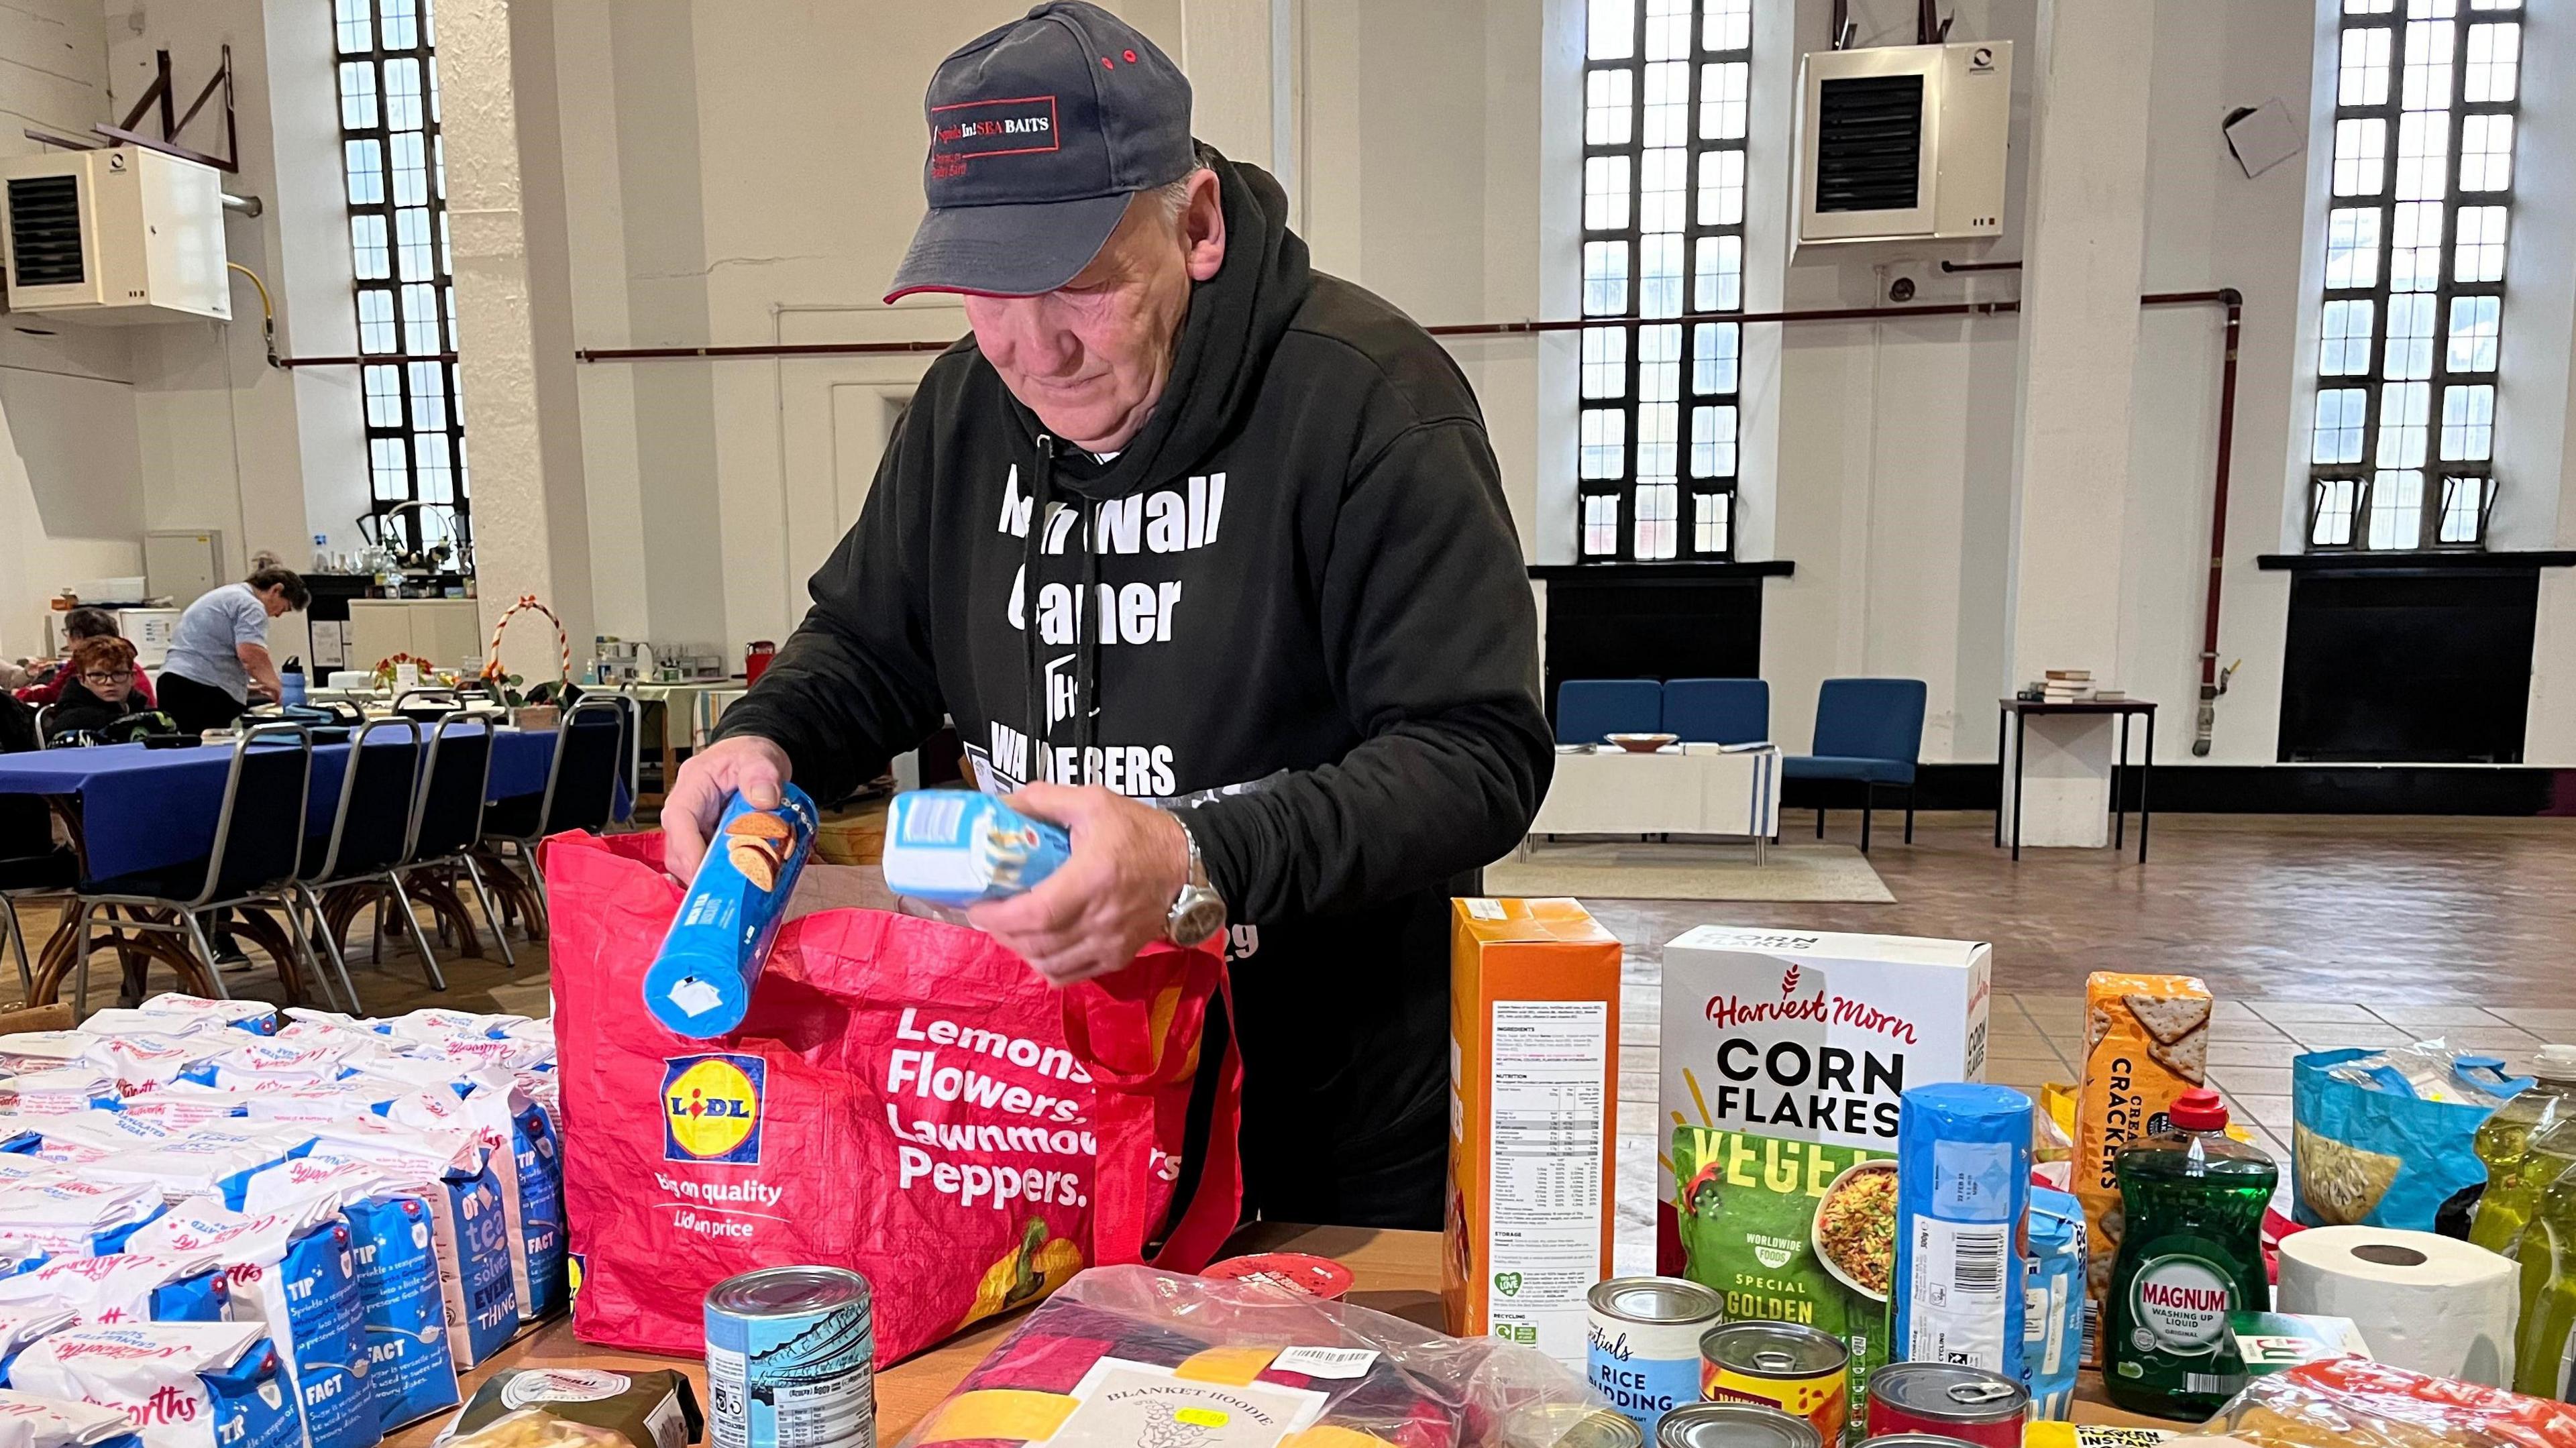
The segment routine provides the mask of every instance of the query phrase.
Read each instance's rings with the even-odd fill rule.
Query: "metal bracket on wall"
[[[228,43],[222,46],[220,64],[183,115],[176,110],[171,54],[167,48],[156,50],[156,77],[118,125],[96,124],[91,130],[109,139],[143,146],[235,174],[239,172],[231,48]],[[225,136],[224,153],[220,156],[179,144],[178,137],[220,90],[222,98],[222,114]],[[160,136],[156,138],[135,131],[135,127],[157,106]]]

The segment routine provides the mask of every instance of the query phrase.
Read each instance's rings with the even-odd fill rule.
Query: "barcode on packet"
[[[1998,1226],[1989,1230],[1957,1230],[1953,1238],[1953,1280],[1958,1291],[1966,1296],[1999,1297],[2003,1289],[2003,1274],[2009,1230],[2008,1226]]]
[[[2241,1376],[2199,1373],[2185,1373],[2184,1392],[2195,1395],[2232,1396],[2244,1386],[2245,1379]]]
[[[2092,1363],[2098,1361],[2097,1350],[2100,1329],[2101,1307],[2099,1303],[2088,1299],[2084,1306],[2082,1321],[2082,1342],[2079,1363]]]

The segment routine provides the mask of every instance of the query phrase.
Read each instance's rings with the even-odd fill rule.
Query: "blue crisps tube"
[[[678,1034],[700,1038],[724,1035],[741,1024],[817,828],[816,806],[804,792],[789,784],[778,810],[754,810],[738,794],[728,803],[699,870],[644,981],[645,1003],[658,1021]]]
[[[1060,827],[1024,816],[993,796],[962,790],[925,790],[898,795],[891,804],[881,866],[889,889],[896,894],[954,907],[1012,896],[1037,885],[1066,861],[1070,851],[1069,835]]]
[[[2033,1104],[2028,1096],[2007,1087],[1974,1083],[1946,1083],[1911,1088],[1901,1098],[1891,1361],[1930,1361],[1978,1367],[2018,1383],[2022,1376],[2025,1303],[2018,1238],[2028,1206]]]

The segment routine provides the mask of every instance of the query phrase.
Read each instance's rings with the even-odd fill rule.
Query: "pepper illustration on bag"
[[[980,1280],[974,1302],[960,1323],[961,1327],[1053,1292],[1083,1267],[1080,1247],[1068,1238],[1050,1238],[1047,1222],[1035,1217],[1027,1222],[1018,1246],[987,1269]]]

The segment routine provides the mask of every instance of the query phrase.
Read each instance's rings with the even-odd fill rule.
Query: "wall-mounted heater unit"
[[[141,323],[203,318],[230,320],[221,174],[211,167],[137,145],[106,149],[61,151],[0,159],[0,261],[5,261],[8,311],[90,323]]]
[[[1799,243],[1977,238],[1998,235],[2002,227],[2012,84],[2012,43],[1991,41],[1830,51],[1802,56],[1798,137]]]

